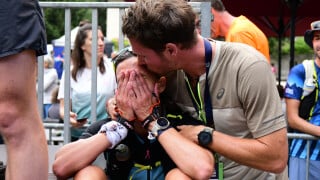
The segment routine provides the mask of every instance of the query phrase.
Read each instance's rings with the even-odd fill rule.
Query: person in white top
[[[87,123],[91,123],[90,117],[91,115],[91,71],[93,67],[91,66],[92,52],[92,24],[85,24],[79,28],[71,58],[72,60],[71,70],[70,87],[71,109],[70,113],[71,135],[71,141],[77,140],[83,131],[82,126]],[[114,91],[116,88],[116,80],[112,62],[104,55],[104,36],[100,27],[98,29],[97,66],[97,77],[97,115],[96,120],[101,120],[108,117],[106,110],[106,102],[109,98],[114,96]],[[60,115],[63,120],[64,116],[64,89],[65,73],[63,72],[59,89],[58,99],[60,100]]]
[[[51,106],[52,102],[51,101],[52,94],[54,90],[58,85],[58,80],[59,82],[58,75],[58,74],[55,68],[53,68],[53,60],[50,55],[46,55],[45,57],[44,55],[44,76],[43,95],[43,116],[44,120],[48,115],[48,111]]]

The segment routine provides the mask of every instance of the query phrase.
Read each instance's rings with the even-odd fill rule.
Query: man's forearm
[[[158,138],[158,140],[166,151],[170,157],[181,171],[193,179],[209,179],[212,174],[214,170],[214,161],[213,154],[208,150],[201,147],[180,135],[174,128],[170,128],[161,134]]]
[[[287,162],[288,146],[287,142],[286,127],[270,134],[260,138],[256,139],[246,139],[242,138],[234,137],[221,133],[217,131],[214,131],[213,136],[214,138],[213,143],[210,144],[209,149],[213,150],[219,154],[240,164],[246,165],[252,167],[262,170],[277,173],[281,173],[286,166]]]

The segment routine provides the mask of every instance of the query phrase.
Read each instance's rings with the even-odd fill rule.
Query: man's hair
[[[220,0],[192,0],[189,2],[211,2],[211,7],[215,10],[219,12],[221,12],[226,11],[225,7],[222,1]]]
[[[196,15],[191,6],[186,1],[182,0],[137,0],[135,4],[128,9],[122,18],[123,22],[122,31],[128,38],[132,38],[136,40],[144,46],[154,50],[156,52],[163,52],[166,43],[174,43],[179,44],[180,47],[186,49],[192,47],[196,41],[196,36],[195,21]]]

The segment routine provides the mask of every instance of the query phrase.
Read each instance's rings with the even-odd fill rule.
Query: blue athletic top
[[[285,92],[284,96],[287,98],[301,100],[302,95],[303,93],[303,89],[305,77],[305,70],[303,64],[298,64],[291,69],[289,74],[288,76],[287,83],[285,88]],[[297,139],[293,139],[293,140],[290,147],[290,156],[295,157],[302,158],[306,158],[307,154],[307,140]],[[312,142],[311,140],[310,153],[310,159],[313,160],[320,160],[320,153],[319,155],[320,147],[320,141],[318,140],[313,140]],[[316,101],[313,112],[309,122],[315,125],[320,125],[320,101]],[[316,64],[315,67],[317,74],[318,79],[320,79],[320,69]],[[319,86],[319,80],[318,83],[318,88]]]

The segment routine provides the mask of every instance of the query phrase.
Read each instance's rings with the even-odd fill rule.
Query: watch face
[[[164,117],[160,117],[157,121],[157,124],[162,127],[165,127],[169,125],[169,121],[165,118]]]
[[[207,146],[210,142],[211,144],[212,138],[212,134],[208,132],[204,131],[201,131],[198,136],[198,140],[200,145],[205,146]]]

